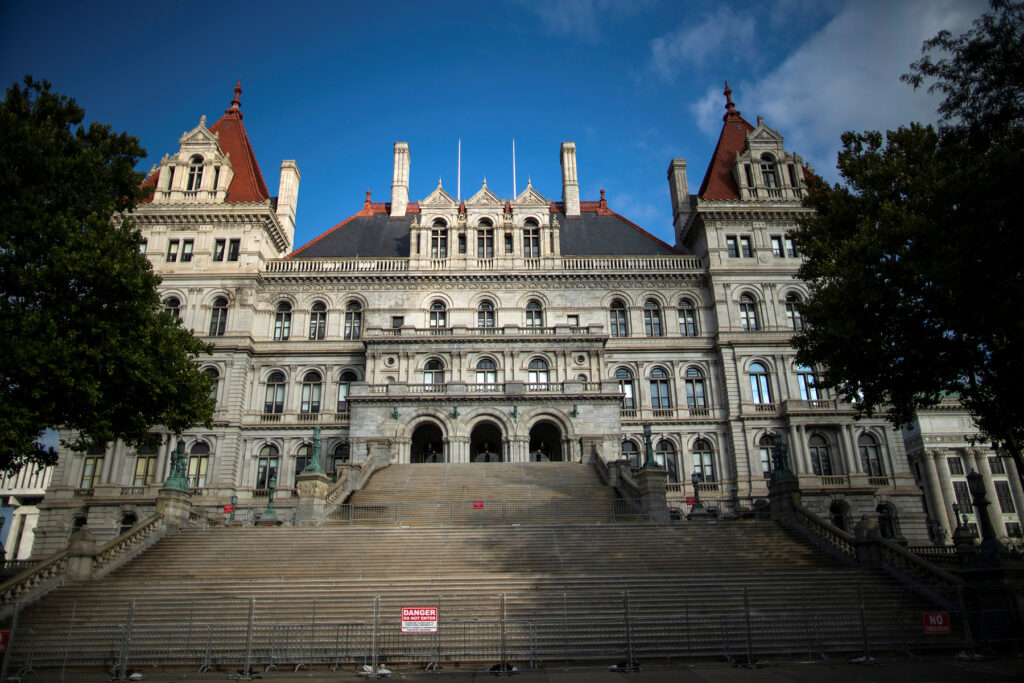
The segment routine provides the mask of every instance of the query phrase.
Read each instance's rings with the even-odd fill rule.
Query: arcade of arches
[[[469,462],[478,463],[501,462],[555,462],[572,459],[573,448],[562,429],[552,420],[540,419],[529,428],[529,438],[510,438],[501,424],[497,420],[484,418],[473,424],[468,437],[449,437],[443,425],[432,419],[425,419],[416,424],[411,433],[407,461],[400,453],[398,460],[416,464],[423,463]]]

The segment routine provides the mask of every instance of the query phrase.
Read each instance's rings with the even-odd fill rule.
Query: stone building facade
[[[651,425],[656,459],[668,469],[670,506],[686,510],[696,470],[702,495],[713,507],[754,506],[767,497],[770,435],[786,443],[808,507],[848,529],[864,515],[885,515],[888,533],[922,543],[930,526],[900,433],[878,418],[855,421],[853,409],[816,384],[814,370],[796,365],[789,338],[802,324],[799,308],[807,289],[794,278],[800,258],[788,236],[803,210],[804,164],[760,118],[751,126],[728,97],[722,132],[697,193],[690,193],[686,161],[674,158],[667,166],[677,244],[666,244],[609,207],[607,200],[580,201],[575,143],[561,144],[561,202],[529,185],[518,197],[500,198],[485,185],[462,202],[440,186],[418,202],[409,200],[411,149],[396,142],[391,202],[373,202],[368,192],[362,209],[302,247],[293,245],[300,173],[294,161],[282,161],[279,194],[271,197],[244,129],[237,87],[234,101],[215,124],[201,120],[147,178],[154,197],[135,211],[154,268],[161,276],[164,308],[216,348],[200,365],[217,379],[214,427],[184,433],[194,503],[215,508],[237,497],[240,505],[260,501],[275,476],[279,509],[291,506],[296,474],[308,463],[313,427],[323,430],[322,468],[335,474],[375,456],[393,463],[564,460],[643,460],[645,423]],[[156,491],[167,474],[172,437],[159,450],[143,453],[118,443],[95,453],[63,453],[41,510],[35,555],[61,549],[74,528],[86,522],[101,541],[153,511]]]

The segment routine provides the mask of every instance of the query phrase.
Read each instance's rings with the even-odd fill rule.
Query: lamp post
[[[695,496],[695,503],[691,509],[690,515],[705,515],[707,512],[700,499],[699,492],[699,485],[703,480],[703,474],[695,468],[691,475],[691,479]]]
[[[266,519],[276,519],[276,512],[274,509],[273,503],[274,495],[277,484],[276,474],[270,478],[268,485],[268,504],[261,514],[261,518]]]
[[[171,462],[169,475],[164,484],[163,488],[183,492],[190,493],[187,477],[187,462],[185,452],[185,443],[183,439],[178,439],[176,449],[171,456]]]
[[[323,474],[324,472],[320,464],[321,440],[321,430],[319,426],[316,426],[313,431],[313,441],[310,461],[302,471],[302,473],[310,473]]]
[[[984,481],[981,475],[976,471],[972,470],[967,476],[968,487],[973,499],[973,505],[976,509],[982,537],[980,546],[981,556],[987,559],[995,559],[999,554],[1003,554],[1007,551],[998,540],[989,515],[988,507],[991,503],[987,500]]]
[[[767,435],[769,439],[772,464],[771,483],[795,482],[796,478],[790,470],[788,463],[788,448],[782,441],[781,437],[776,432],[769,432]]]
[[[643,465],[643,469],[659,468],[659,466],[654,457],[652,442],[652,428],[650,423],[643,423],[643,430],[645,449],[645,461]]]

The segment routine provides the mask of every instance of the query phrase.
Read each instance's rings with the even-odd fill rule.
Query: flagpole
[[[517,197],[516,167],[515,142],[513,136],[512,143],[513,179],[513,198]]]
[[[461,138],[459,138],[458,143],[458,155],[457,188],[457,201],[461,201]]]

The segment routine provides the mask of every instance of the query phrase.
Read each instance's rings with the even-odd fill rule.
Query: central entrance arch
[[[502,440],[502,432],[499,426],[490,420],[479,422],[473,429],[470,438],[470,456],[471,462],[504,462]]]
[[[412,433],[410,459],[410,463],[438,463],[445,462],[443,439],[443,433],[439,425],[433,422],[423,422]]]
[[[563,461],[561,430],[552,422],[544,420],[535,424],[530,430],[529,453],[531,462]]]

